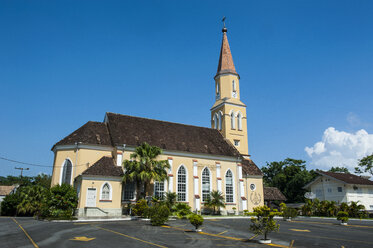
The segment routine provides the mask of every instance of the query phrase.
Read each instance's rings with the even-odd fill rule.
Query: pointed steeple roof
[[[220,54],[219,62],[216,76],[221,75],[219,74],[232,73],[238,75],[238,74],[235,69],[231,52],[227,36],[227,28],[224,27],[222,31],[223,32],[223,36]]]

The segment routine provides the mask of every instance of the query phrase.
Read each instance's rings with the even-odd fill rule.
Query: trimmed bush
[[[195,228],[197,231],[198,229],[198,227],[202,226],[204,220],[202,216],[197,214],[191,214],[188,218],[190,222]]]
[[[173,207],[174,212],[179,219],[186,219],[189,214],[191,214],[191,208],[188,204],[184,203],[178,203]]]
[[[141,199],[133,206],[132,210],[134,215],[136,216],[147,217],[147,213],[149,208],[146,200],[145,199]]]
[[[262,206],[254,208],[254,211],[256,218],[252,217],[251,220],[252,224],[250,226],[250,230],[253,232],[258,235],[264,235],[264,240],[267,240],[267,236],[270,232],[279,230],[279,226],[274,219],[274,216],[279,215],[279,213],[276,209],[272,210],[269,207],[265,206]]]
[[[298,213],[296,209],[294,208],[289,208],[285,207],[287,208],[283,209],[283,214],[282,214],[285,220],[286,219],[292,219],[296,217],[297,217]]]
[[[169,209],[166,205],[162,204],[157,204],[147,209],[149,210],[147,210],[150,220],[150,221],[153,226],[157,226],[162,225],[166,222],[167,222],[169,217],[171,213]]]
[[[343,223],[347,223],[349,218],[348,212],[343,211],[339,211],[337,214],[337,220],[339,220]]]

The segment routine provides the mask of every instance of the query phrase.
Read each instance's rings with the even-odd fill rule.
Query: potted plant
[[[204,220],[202,216],[197,214],[192,214],[190,215],[189,216],[189,220],[191,224],[195,227],[195,231],[198,232],[202,231],[199,229],[198,228],[202,225]]]
[[[250,226],[250,230],[255,234],[260,235],[264,235],[264,239],[260,239],[258,243],[267,244],[271,243],[271,239],[267,239],[267,236],[270,232],[279,230],[279,226],[274,219],[274,216],[279,215],[279,213],[276,209],[272,210],[269,207],[265,206],[262,206],[254,208],[253,216],[251,219],[252,224]]]
[[[339,224],[343,225],[347,225],[348,219],[349,219],[348,217],[348,213],[344,211],[339,211],[337,214],[337,220],[339,220],[342,222]]]
[[[236,215],[236,209],[238,208],[234,207],[232,209],[234,213],[233,215]]]

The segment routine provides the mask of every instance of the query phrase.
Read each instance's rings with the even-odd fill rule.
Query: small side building
[[[351,174],[319,171],[316,172],[320,175],[317,178],[305,186],[304,188],[314,193],[319,201],[325,200],[334,201],[339,204],[343,202],[348,203],[352,201],[356,202],[359,201],[359,203],[365,206],[366,210],[373,210],[373,182],[365,177]]]
[[[283,202],[287,200],[287,199],[280,190],[276,187],[264,187],[263,189],[264,197],[264,201],[265,205],[271,208],[275,208],[279,206],[275,206],[273,202]]]

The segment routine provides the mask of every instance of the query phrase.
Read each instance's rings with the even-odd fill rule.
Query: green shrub
[[[5,196],[5,197],[1,203],[1,215],[6,216],[15,216],[17,212],[17,207],[18,205],[21,201],[19,194],[15,193],[16,194],[12,194]]]
[[[153,226],[157,226],[162,225],[167,221],[171,213],[167,205],[162,204],[158,204],[151,207],[147,210],[150,221]]]
[[[294,208],[289,208],[285,207],[287,208],[283,209],[282,216],[285,218],[283,219],[288,219],[297,217],[298,213],[296,209]]]
[[[249,211],[248,210],[244,210],[243,212],[244,216],[248,216]]]
[[[348,212],[343,211],[339,211],[337,214],[337,220],[339,220],[343,223],[347,223],[347,222],[349,218],[348,219],[348,215],[349,217]]]
[[[256,217],[257,218],[253,217],[251,219],[252,224],[250,226],[250,230],[256,234],[259,235],[263,234],[264,235],[264,239],[267,240],[267,234],[273,231],[278,231],[279,227],[279,226],[274,219],[274,216],[278,215],[279,213],[276,209],[272,210],[269,207],[265,206],[261,206],[259,207],[254,208],[254,212]]]
[[[202,225],[204,220],[202,216],[197,214],[190,214],[188,218],[190,222],[195,228],[196,230]]]
[[[188,204],[184,203],[178,203],[173,207],[174,212],[179,219],[183,219],[187,218],[188,215],[191,214],[191,208]]]
[[[146,200],[145,199],[141,199],[133,206],[132,210],[134,215],[136,216],[147,217],[148,208],[149,208]]]

